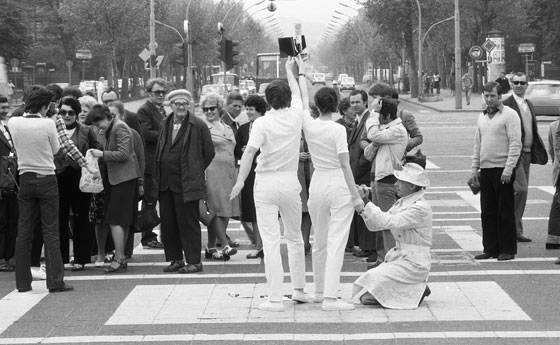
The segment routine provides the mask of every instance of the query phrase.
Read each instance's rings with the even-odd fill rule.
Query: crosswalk
[[[263,260],[245,258],[252,248],[239,221],[231,221],[227,232],[241,243],[239,252],[228,261],[204,260],[204,272],[185,275],[164,273],[163,268],[169,264],[164,261],[162,250],[136,248],[127,273],[107,276],[92,266],[80,273],[68,272],[66,280],[76,286],[76,291],[63,296],[48,294],[44,282],[33,282],[33,292],[23,294],[11,290],[0,296],[0,344],[68,343],[73,344],[106,343],[183,343],[194,342],[203,344],[257,342],[268,344],[281,344],[293,342],[340,343],[362,343],[404,340],[428,340],[434,344],[447,344],[447,339],[550,339],[553,343],[560,340],[560,329],[526,330],[536,323],[534,310],[526,311],[507,282],[513,278],[558,277],[560,272],[552,263],[555,257],[543,250],[526,253],[521,248],[519,257],[508,263],[500,263],[495,260],[477,262],[472,257],[482,250],[479,201],[465,186],[431,187],[425,195],[434,212],[432,267],[429,284],[433,294],[416,310],[393,310],[357,305],[356,310],[344,312],[322,312],[318,304],[295,305],[288,298],[290,294],[289,273],[285,274],[286,313],[270,313],[259,311],[256,307],[267,295]],[[64,331],[52,332],[39,328],[22,331],[26,320],[40,320],[42,311],[56,307],[61,298],[72,300],[90,313],[99,313],[103,317],[72,321],[84,323],[84,330],[79,335]],[[365,271],[365,260],[346,254],[341,278],[340,297],[350,301],[353,281]],[[531,200],[551,200],[554,190],[545,186],[531,187]],[[525,220],[530,223],[545,223],[548,207],[538,202],[528,203],[542,209]],[[306,257],[307,292],[313,292],[311,257]],[[416,330],[382,327],[388,325],[423,325]],[[491,331],[481,325],[488,322],[500,323],[499,331]],[[101,303],[85,298],[81,291],[90,291],[92,298],[103,296]],[[163,334],[156,327],[178,326]],[[469,330],[456,328],[457,323],[472,325]]]

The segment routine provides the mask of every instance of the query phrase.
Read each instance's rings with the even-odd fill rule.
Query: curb
[[[400,101],[403,101],[408,103],[411,104],[424,107],[441,113],[442,112],[447,112],[468,113],[480,113],[483,111],[474,109],[473,110],[467,109],[452,109],[444,110],[422,103],[403,98],[399,98]]]

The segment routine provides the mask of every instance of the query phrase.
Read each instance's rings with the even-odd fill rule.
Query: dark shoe
[[[307,256],[311,253],[311,249],[312,249],[311,245],[307,246],[306,246],[304,250],[304,255]]]
[[[85,265],[83,264],[74,263],[71,270],[74,271],[83,271],[85,267]]]
[[[15,267],[13,266],[11,266],[7,263],[3,263],[5,264],[0,264],[0,272],[11,272],[15,271]]]
[[[178,273],[183,274],[195,273],[202,272],[203,270],[202,262],[197,264],[188,264],[184,267],[178,270]]]
[[[222,260],[227,261],[230,259],[229,255],[223,254],[225,253],[221,250],[217,250],[216,248],[209,248],[211,249],[206,248],[205,253],[205,257],[208,259]]]
[[[164,272],[169,272],[167,273],[173,272],[177,272],[177,271],[185,266],[185,264],[183,261],[179,260],[173,260],[168,267],[164,268]]]
[[[373,253],[369,255],[366,259],[366,262],[370,262],[372,263],[377,261],[378,257],[377,253],[375,252],[373,252]]]
[[[497,259],[499,261],[503,261],[512,260],[516,257],[514,256],[516,255],[503,253],[499,255]]]
[[[232,256],[236,254],[237,253],[237,249],[233,248],[229,245],[226,245],[222,250],[223,254],[228,256]]]
[[[359,250],[353,253],[353,255],[357,257],[366,257],[370,256],[371,253],[368,251]]]
[[[112,261],[118,264],[118,266],[116,267],[110,266],[106,269],[104,270],[106,274],[113,273],[119,273],[123,272],[127,270],[127,262],[116,260]]]
[[[560,244],[545,243],[547,244],[545,245],[547,250],[551,250],[560,249]]]
[[[64,284],[64,285],[60,287],[54,288],[49,289],[50,294],[51,293],[64,292],[73,291],[74,289],[74,287],[70,285]]]
[[[156,240],[152,240],[143,245],[143,249],[163,249],[164,247],[162,243]]]
[[[560,265],[560,257],[559,257],[555,260],[555,264]]]
[[[428,285],[427,284],[424,292],[419,303],[419,305],[423,302],[424,298],[429,296],[431,295],[431,291]]]
[[[373,269],[377,267],[383,263],[382,261],[375,261],[377,262],[369,263],[367,266],[367,270]]]
[[[529,238],[522,235],[518,237],[517,238],[517,242],[532,242],[532,239]]]
[[[494,255],[486,253],[482,253],[482,254],[477,255],[473,258],[476,260],[487,260],[493,258],[498,258],[498,255]]]
[[[257,252],[254,252],[247,254],[247,259],[253,259],[260,258],[264,258],[264,254],[262,249]]]
[[[360,302],[364,305],[380,305],[380,303],[368,292],[367,292],[360,297]]]
[[[26,288],[21,288],[21,289],[19,288],[17,289],[19,293],[22,293],[27,292],[32,290],[32,287],[30,286]]]

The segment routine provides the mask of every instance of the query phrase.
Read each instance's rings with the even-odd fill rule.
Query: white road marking
[[[426,160],[426,170],[440,169],[440,167],[436,165],[429,160]]]
[[[549,186],[539,186],[535,187],[543,191],[552,195],[556,194],[555,193],[555,187]]]
[[[446,232],[464,251],[483,251],[482,241],[482,237],[470,226],[466,225],[467,226],[445,226],[441,229]]]
[[[474,208],[480,212],[481,211],[480,204],[480,193],[476,195],[469,191],[458,191],[455,193],[459,196]]]
[[[266,293],[266,284],[222,284],[178,285],[137,285],[124,300],[105,325],[174,324],[214,323],[220,320],[229,323],[283,323],[302,322],[325,323],[372,323],[427,321],[463,321],[506,320],[531,321],[530,317],[494,282],[438,282],[430,284],[432,294],[418,310],[390,310],[382,308],[373,308],[357,305],[357,311],[340,313],[321,313],[317,304],[295,305],[290,301],[285,304],[289,312],[273,314],[261,311],[256,308]],[[341,296],[346,299],[351,298],[352,284],[344,282],[341,286]],[[291,293],[291,284],[284,284],[284,293]],[[307,289],[314,291],[310,283]]]
[[[45,285],[45,281],[34,281],[32,284],[32,290],[24,293],[20,293],[16,290],[10,293],[0,300],[0,334],[2,333],[15,322],[24,315],[42,300],[49,293]]]

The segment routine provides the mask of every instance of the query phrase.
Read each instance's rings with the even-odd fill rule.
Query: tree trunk
[[[130,70],[131,50],[130,45],[127,45],[127,47],[123,64],[122,73],[122,80],[121,99],[126,101],[129,97],[129,84]]]

